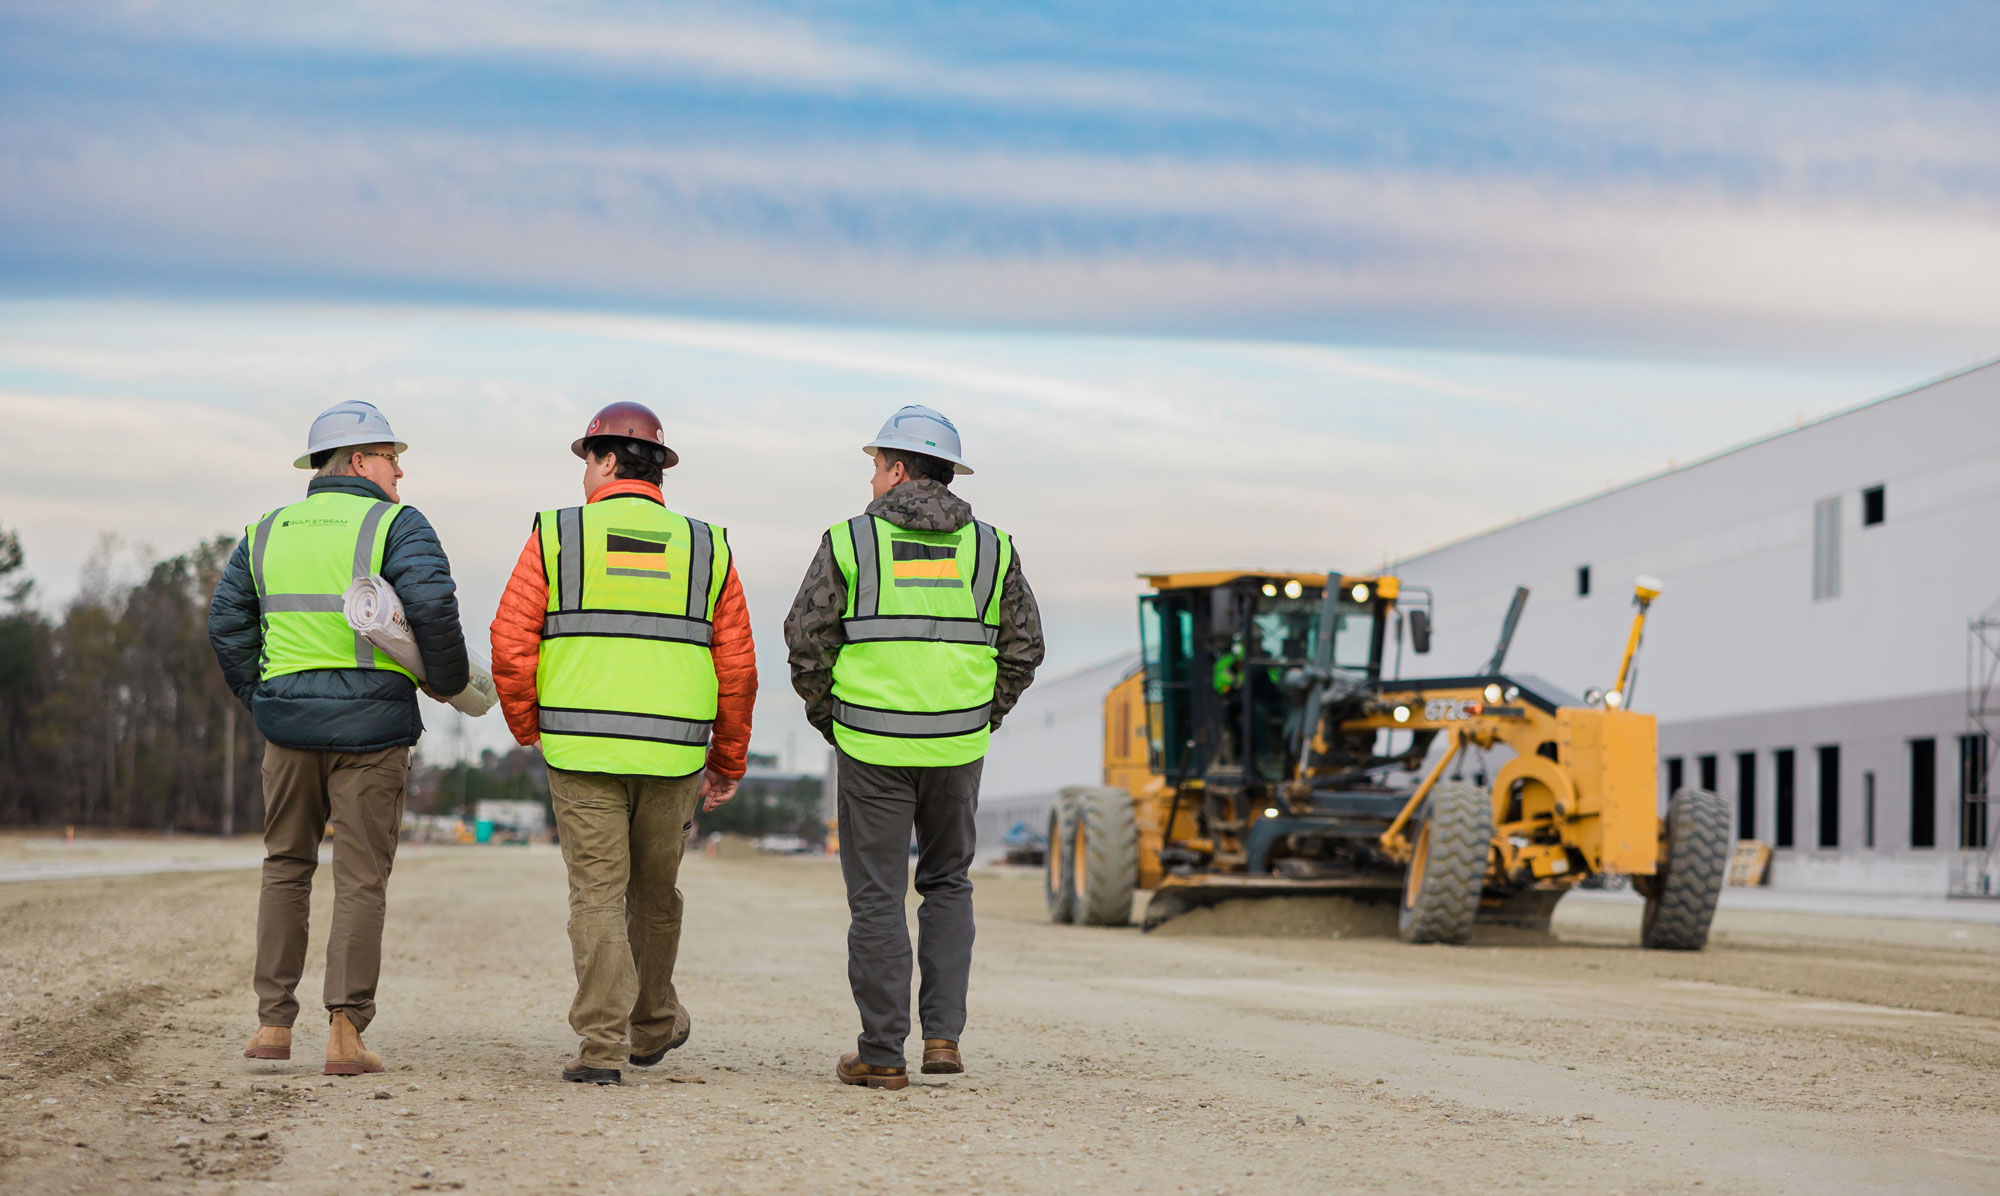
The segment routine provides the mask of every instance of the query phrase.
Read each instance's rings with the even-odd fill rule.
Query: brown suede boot
[[[366,1049],[357,1031],[345,1011],[335,1011],[331,1016],[324,1075],[349,1076],[383,1072],[384,1065],[380,1055]]]
[[[952,1040],[926,1038],[924,1042],[924,1049],[921,1069],[924,1074],[958,1074],[963,1072],[963,1061],[956,1042]]]
[[[244,1058],[270,1060],[289,1060],[292,1032],[291,1027],[261,1026],[243,1052]]]
[[[837,1078],[844,1084],[887,1090],[899,1090],[907,1087],[909,1082],[905,1067],[882,1067],[864,1064],[859,1059],[858,1053],[849,1053],[839,1059],[836,1071]]]

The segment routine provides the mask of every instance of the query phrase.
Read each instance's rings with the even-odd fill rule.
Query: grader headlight
[[[1488,704],[1500,704],[1504,695],[1504,691],[1498,683],[1488,683],[1483,689],[1483,697]]]
[[[1409,706],[1405,705],[1397,705],[1392,712],[1393,719],[1398,723],[1407,723],[1411,716],[1411,710]]]
[[[1303,589],[1302,583],[1295,578],[1286,582],[1283,589],[1284,595],[1289,599],[1297,599],[1302,595]]]
[[[1368,586],[1363,583],[1357,583],[1350,589],[1350,595],[1356,603],[1367,603],[1370,593]]]

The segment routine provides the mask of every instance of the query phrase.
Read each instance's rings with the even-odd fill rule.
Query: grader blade
[[[1146,905],[1141,929],[1147,932],[1172,919],[1195,910],[1212,907],[1229,901],[1265,898],[1340,897],[1369,901],[1395,901],[1401,890],[1399,882],[1377,876],[1331,879],[1297,880],[1268,877],[1197,876],[1184,883],[1167,883],[1155,890]]]

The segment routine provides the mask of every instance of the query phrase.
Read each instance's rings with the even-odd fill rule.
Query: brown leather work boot
[[[921,1071],[926,1074],[956,1074],[964,1072],[963,1061],[955,1040],[926,1038],[924,1042],[924,1049]]]
[[[836,1070],[837,1078],[844,1084],[887,1090],[898,1090],[906,1088],[910,1084],[905,1067],[878,1067],[860,1062],[858,1053],[848,1053],[840,1058]]]
[[[366,1049],[357,1031],[345,1011],[335,1011],[331,1016],[324,1075],[347,1076],[384,1072],[383,1060],[379,1055]]]
[[[243,1051],[243,1057],[252,1059],[273,1060],[289,1060],[292,1032],[291,1027],[261,1026]]]

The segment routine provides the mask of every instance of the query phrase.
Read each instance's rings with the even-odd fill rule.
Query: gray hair
[[[368,444],[345,446],[327,451],[331,454],[318,468],[315,477],[320,478],[355,475],[351,464],[356,453],[376,452],[393,450],[393,445],[385,442]]]

